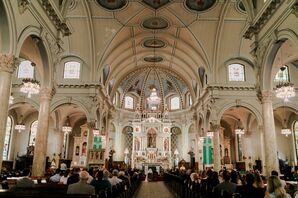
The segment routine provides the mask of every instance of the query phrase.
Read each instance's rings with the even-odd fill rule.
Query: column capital
[[[48,87],[44,87],[40,89],[40,100],[51,100],[53,96],[55,93],[55,89],[53,88]]]
[[[261,92],[259,96],[260,101],[263,103],[267,103],[272,102],[272,99],[273,95],[272,91],[268,90],[265,90],[261,91]]]
[[[94,129],[95,127],[95,121],[90,121],[88,122],[87,123],[87,127],[90,129]]]
[[[210,123],[210,128],[212,131],[213,132],[217,132],[221,127],[221,125],[219,124],[215,124],[211,122]]]
[[[9,73],[13,73],[17,67],[17,66],[19,62],[18,60],[14,55],[10,54],[1,54],[0,52],[0,71],[9,72]]]

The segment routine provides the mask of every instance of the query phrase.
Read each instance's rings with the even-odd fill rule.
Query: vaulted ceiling
[[[87,64],[95,67],[90,78],[99,79],[101,75],[100,71],[106,66],[110,66],[110,72],[107,81],[113,80],[114,90],[121,84],[120,80],[128,80],[129,73],[143,67],[156,67],[170,70],[185,80],[185,84],[189,89],[193,98],[196,94],[193,86],[200,85],[199,67],[205,68],[209,80],[216,81],[216,69],[222,66],[226,60],[238,57],[251,58],[249,46],[251,42],[243,38],[243,30],[248,21],[246,13],[236,1],[206,0],[143,0],[135,1],[119,0],[74,1],[70,1],[70,3],[65,16],[71,23],[74,30],[69,39],[70,53],[79,55]]]

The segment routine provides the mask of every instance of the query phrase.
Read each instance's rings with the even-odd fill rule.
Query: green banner
[[[207,165],[213,164],[212,157],[212,139],[209,137],[205,138],[204,137],[203,148],[203,162],[206,166]]]
[[[102,140],[101,136],[94,136],[93,143],[93,149],[102,149]]]

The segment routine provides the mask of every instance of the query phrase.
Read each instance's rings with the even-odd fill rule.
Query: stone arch
[[[13,15],[11,6],[10,1],[0,1],[0,25],[1,29],[0,34],[0,47],[1,45],[0,52],[3,53],[9,53],[14,54],[15,52],[17,40],[16,37],[16,33],[15,20]]]
[[[262,61],[262,69],[260,77],[260,85],[262,90],[272,90],[273,87],[272,82],[272,67],[275,60],[277,54],[284,41],[289,40],[293,43],[298,47],[298,35],[293,32],[293,31],[285,29],[282,29],[276,33],[276,39],[277,40],[273,39],[267,44],[265,45],[269,46],[266,51],[265,54],[264,58]]]
[[[21,32],[18,38],[18,42],[16,50],[16,55],[18,58],[21,54],[22,50],[22,48],[26,40],[30,37],[34,37],[36,40],[35,44],[39,52],[37,67],[42,67],[37,71],[41,71],[39,73],[41,81],[41,87],[52,87],[53,65],[54,64],[52,60],[51,48],[48,42],[48,37],[50,37],[48,33],[41,34],[42,31],[41,28],[34,26],[26,26]]]
[[[86,116],[87,120],[87,122],[91,121],[92,116],[91,116],[89,111],[88,110],[88,109],[84,104],[83,102],[73,98],[70,102],[68,98],[65,98],[57,101],[56,101],[51,105],[50,110],[51,113],[55,111],[59,106],[69,104],[73,104],[77,105],[82,109]]]
[[[235,102],[231,102],[226,104],[219,110],[217,116],[218,114],[218,119],[216,120],[219,120],[220,122],[220,120],[223,115],[225,111],[232,107],[238,106],[240,107],[244,107],[248,110],[250,111],[256,116],[258,124],[261,125],[263,121],[261,120],[263,120],[261,112],[259,112],[257,108],[250,104],[245,102],[241,102],[241,104],[240,105]]]
[[[25,103],[27,103],[31,105],[35,110],[36,108],[36,111],[39,111],[39,103],[36,101],[29,98],[27,98],[26,97],[25,102],[23,98],[16,98],[15,97],[14,102],[13,104],[9,106],[9,110],[11,110],[19,106],[21,106]]]

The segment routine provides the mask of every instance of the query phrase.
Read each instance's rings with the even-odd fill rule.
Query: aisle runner
[[[142,182],[140,189],[134,197],[135,198],[173,198],[173,196],[166,186],[165,186],[164,182]]]

